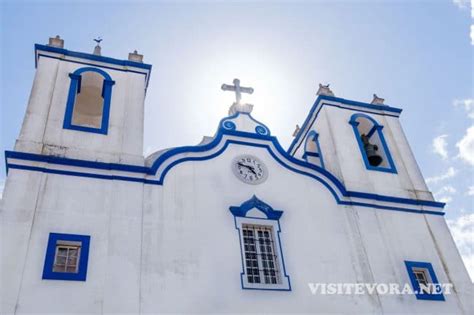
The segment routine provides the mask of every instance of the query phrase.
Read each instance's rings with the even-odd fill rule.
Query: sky
[[[172,1],[66,1],[14,1],[0,0],[0,149],[0,160],[4,160],[4,151],[12,149],[21,127],[35,71],[33,44],[45,44],[50,36],[60,35],[65,41],[65,49],[91,53],[94,46],[93,37],[102,36],[102,55],[125,60],[130,52],[136,49],[153,68],[145,103],[145,154],[171,147],[196,144],[205,136],[213,136],[220,119],[226,116],[234,95],[220,91],[221,83],[232,83],[233,78],[239,78],[242,85],[254,87],[255,93],[243,99],[254,105],[253,116],[267,125],[283,146],[288,148],[296,124],[302,124],[314,101],[318,83],[329,83],[336,96],[370,103],[373,93],[385,98],[387,104],[402,108],[401,123],[423,174],[436,199],[447,203],[446,218],[465,262],[474,280],[474,213],[473,208],[474,186],[473,176],[474,156],[474,103],[473,82],[474,14],[470,0],[390,1]],[[0,163],[0,195],[5,181],[5,165]]]

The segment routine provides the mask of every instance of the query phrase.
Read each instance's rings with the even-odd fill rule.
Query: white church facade
[[[444,204],[436,201],[427,187],[398,119],[402,110],[385,104],[377,95],[370,104],[336,97],[328,87],[320,85],[317,98],[289,149],[282,148],[267,126],[251,116],[252,106],[240,102],[240,93],[251,93],[253,89],[241,87],[238,80],[221,88],[236,92],[237,98],[226,117],[216,124],[217,132],[197,145],[165,149],[143,157],[144,102],[152,66],[142,62],[142,56],[134,51],[126,61],[101,56],[99,45],[93,55],[64,49],[64,42],[58,36],[45,45],[35,45],[36,74],[22,128],[14,148],[6,153],[7,178],[1,208],[1,314],[58,313],[104,314],[189,313],[465,313],[472,312],[472,284],[444,218]],[[389,284],[408,285],[417,294],[335,294],[313,293],[311,286],[315,284]],[[443,284],[451,284],[450,292],[438,288]],[[434,290],[422,289],[433,284]]]

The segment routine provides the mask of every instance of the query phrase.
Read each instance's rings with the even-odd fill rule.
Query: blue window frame
[[[424,300],[428,300],[445,301],[443,293],[431,263],[425,262],[405,261],[405,263],[412,287],[417,299]],[[436,288],[434,292],[426,292],[420,287],[420,283],[432,285]]]
[[[45,258],[42,279],[59,280],[86,281],[88,262],[90,236],[69,234],[54,233],[50,233]]]
[[[284,211],[275,210],[255,196],[238,206],[229,208],[234,217],[235,226],[238,232],[240,245],[242,265],[241,280],[242,289],[265,290],[291,291],[290,279],[286,272],[282,251],[280,236],[280,225],[279,220]]]
[[[383,126],[379,124],[376,120],[368,115],[361,113],[352,114],[349,124],[351,124],[365,165],[368,170],[372,170],[393,173],[397,173],[397,171],[389,149],[383,134]],[[382,159],[381,165],[375,166],[370,164],[362,138],[363,134],[370,144],[374,144],[377,148],[377,153]]]
[[[319,166],[323,168],[324,168],[324,163],[322,154],[319,142],[319,135],[315,130],[311,130],[308,134],[305,144],[305,149],[304,153],[302,157],[304,159],[309,163],[316,162],[312,164],[318,164],[317,161],[319,160]]]
[[[68,129],[87,132],[102,134],[106,135],[108,133],[108,129],[112,88],[115,83],[111,78],[109,74],[101,69],[92,67],[83,67],[69,74],[70,80],[71,78],[63,126],[64,129]],[[73,117],[74,113],[74,108],[82,88],[82,76],[87,74],[89,72],[96,73],[103,77],[102,90],[101,94],[102,104],[96,104],[102,107],[102,113],[100,123],[98,127],[74,123]]]

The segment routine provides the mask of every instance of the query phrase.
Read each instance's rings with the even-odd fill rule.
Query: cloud
[[[447,145],[447,140],[446,142],[447,135],[441,135],[439,136],[434,138],[432,142],[433,152],[437,154],[444,160],[448,158]]]
[[[5,179],[0,179],[0,201],[3,197],[3,192],[5,184]]]
[[[463,9],[469,8],[469,4],[470,0],[452,0],[453,4],[457,6],[458,8]]]
[[[456,144],[456,146],[459,150],[459,152],[458,156],[463,160],[469,164],[474,166],[474,124],[467,129],[465,134],[463,138]]]
[[[450,185],[445,185],[447,186],[444,186],[436,192],[434,194],[437,200],[441,202],[448,203],[449,203],[453,200],[452,199],[451,195],[455,194],[457,192],[455,188],[454,187]]]
[[[453,167],[449,167],[446,173],[436,176],[430,177],[426,179],[426,183],[437,183],[453,177],[457,174],[457,170]]]
[[[471,45],[474,45],[474,24],[471,24],[470,31]]]
[[[474,247],[473,243],[474,227],[474,213],[468,213],[460,216],[454,220],[447,220],[448,225],[451,231],[452,235],[461,255],[472,280],[474,281]]]
[[[443,186],[436,194],[452,194],[456,193],[456,189],[453,186],[449,185],[445,185],[447,186]]]
[[[456,107],[463,107],[468,114],[468,117],[472,119],[474,119],[474,99],[467,99],[459,100],[461,99],[456,99],[453,101],[453,105]],[[474,36],[474,24],[471,28],[471,35]]]
[[[465,193],[469,196],[473,196],[474,194],[474,185],[473,185],[469,187],[467,193]]]

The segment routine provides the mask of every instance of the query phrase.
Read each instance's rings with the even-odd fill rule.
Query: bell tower
[[[369,103],[359,102],[336,97],[329,87],[320,84],[316,100],[303,126],[297,131],[296,136],[288,151],[293,156],[314,165],[325,169],[336,176],[344,185],[348,191],[369,191],[377,194],[394,196],[404,198],[427,200],[433,200],[433,196],[429,191],[405,136],[399,118],[402,110],[385,104],[383,99],[374,94],[373,100]]]
[[[101,39],[94,40],[97,42],[92,54],[65,50],[64,40],[58,36],[50,39],[47,45],[35,44],[35,58],[36,72],[26,114],[19,137],[16,142],[15,151],[79,159],[116,163],[143,163],[143,131],[144,101],[151,70],[151,65],[143,63],[143,56],[135,52],[129,54],[128,61],[101,56]]]

